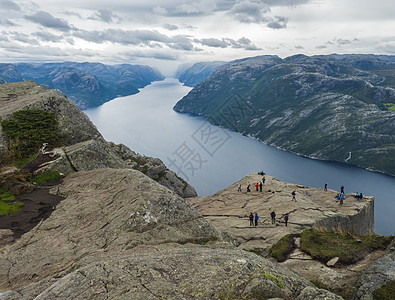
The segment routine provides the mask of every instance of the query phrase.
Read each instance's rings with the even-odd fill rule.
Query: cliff
[[[190,198],[188,202],[194,207],[217,229],[226,231],[238,238],[241,243],[240,247],[244,249],[260,249],[267,250],[287,234],[303,231],[308,228],[324,228],[334,230],[338,229],[353,232],[357,234],[367,234],[373,232],[374,224],[374,197],[365,196],[360,202],[349,193],[341,206],[336,196],[337,192],[330,190],[326,191],[319,189],[284,182],[265,174],[265,182],[262,188],[262,192],[256,191],[255,184],[261,181],[263,176],[256,174],[250,174],[225,189],[218,192],[211,196]],[[259,214],[258,226],[249,226],[249,218],[250,212]],[[273,210],[276,214],[276,223],[272,225],[271,214]],[[285,214],[289,215],[288,226],[285,226],[284,218]],[[292,191],[295,191],[296,202],[292,200]],[[246,193],[246,188],[250,184],[251,192]],[[238,192],[239,183],[242,187],[242,192]]]

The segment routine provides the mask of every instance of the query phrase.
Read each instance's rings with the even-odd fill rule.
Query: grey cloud
[[[15,2],[8,0],[3,0],[1,1],[0,2],[0,8],[3,9],[10,10],[21,11],[21,8]]]
[[[113,22],[115,18],[119,18],[118,19],[120,18],[114,14],[113,13],[113,12],[108,9],[100,9],[89,19],[91,19],[103,21],[107,23],[109,23]]]
[[[325,49],[328,47],[325,45],[320,45],[315,47],[317,49]]]
[[[10,36],[12,37],[12,40],[21,42],[26,44],[35,45],[39,45],[38,41],[36,39],[32,38],[28,35],[23,33],[17,32],[10,32]]]
[[[75,32],[74,36],[83,39],[87,41],[98,43],[103,43],[107,41],[126,45],[130,45],[147,44],[152,41],[157,42],[162,42],[166,43],[171,41],[171,38],[154,30],[131,30],[127,31],[119,29],[108,29],[104,31],[88,31],[80,30]]]
[[[227,42],[223,39],[222,40],[214,38],[205,38],[201,39],[195,39],[195,42],[197,42],[203,45],[210,46],[208,47],[224,48],[228,47],[229,43]]]
[[[7,26],[5,27],[10,27],[17,26],[16,24],[8,20],[0,20],[0,25]]]
[[[298,45],[294,47],[296,48],[294,49],[306,49],[302,46],[300,45]]]
[[[50,28],[56,29],[62,31],[68,31],[73,28],[71,28],[66,21],[54,17],[50,14],[46,12],[42,11],[40,11],[33,15],[27,16],[24,17],[24,18],[33,22],[41,25],[45,27]]]
[[[171,30],[177,30],[179,27],[175,25],[169,24],[165,24],[162,26],[166,29]]]
[[[270,8],[267,4],[263,2],[259,2],[255,1],[246,0],[235,4],[228,12],[228,14],[233,16],[237,21],[244,23],[266,23],[272,20],[265,15],[270,12]]]
[[[281,29],[286,28],[288,20],[286,17],[279,16],[275,16],[275,19],[267,24],[268,27],[274,29]]]
[[[313,2],[310,0],[264,0],[264,2],[271,6],[295,6],[308,3],[309,2]]]
[[[52,42],[58,42],[62,40],[63,38],[62,36],[58,36],[48,32],[40,31],[42,32],[37,32],[33,33],[33,37],[34,36],[38,38],[43,41]]]
[[[351,44],[351,41],[349,40],[341,39],[337,39],[337,43],[341,45]]]
[[[125,45],[143,45],[148,46],[154,48],[159,47],[158,43],[163,43],[168,47],[173,49],[186,50],[192,50],[193,46],[190,39],[184,36],[180,35],[172,37],[162,34],[155,30],[133,30],[127,31],[119,29],[109,29],[101,32],[97,31],[86,31],[80,30],[75,32],[74,36],[83,39],[87,41],[98,43],[110,42],[117,43]]]
[[[261,50],[251,42],[252,41],[247,38],[243,37],[237,40],[236,40],[228,38],[218,39],[213,38],[199,39],[195,39],[194,42],[199,43],[206,46],[220,48],[229,48],[227,47],[236,48],[242,48],[246,50]]]

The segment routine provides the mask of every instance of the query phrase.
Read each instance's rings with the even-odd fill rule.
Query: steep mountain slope
[[[156,80],[162,80],[164,77],[157,71],[147,66],[125,64],[110,66],[99,63],[85,63],[66,62],[62,63],[30,64],[0,64],[0,78],[2,78],[7,82],[17,82],[23,80],[32,80],[63,92],[81,109],[96,107],[118,96],[124,96],[138,93],[138,88],[141,88]]]
[[[216,68],[226,63],[221,61],[217,61],[215,62],[203,62],[197,63],[189,67],[184,66],[180,66],[177,71],[176,76],[179,80],[179,81],[183,83],[187,86],[193,87],[203,81],[207,78],[214,72]]]
[[[344,161],[359,166],[395,175],[395,89],[392,83],[395,73],[395,64],[392,57],[382,57],[358,55],[341,56],[335,55],[310,57],[299,55],[283,59],[272,57],[256,57],[235,61],[221,67],[209,78],[196,87],[186,96],[175,105],[174,110],[181,112],[186,112],[206,116],[211,122],[257,138],[266,143],[298,154],[325,160]]]

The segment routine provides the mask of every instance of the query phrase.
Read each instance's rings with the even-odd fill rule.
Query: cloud
[[[267,15],[270,11],[270,7],[266,3],[259,1],[248,0],[244,0],[235,4],[227,13],[237,20],[242,23],[265,23],[271,20],[267,17]]]
[[[42,32],[36,32],[32,34],[34,36],[43,41],[48,42],[58,42],[62,40],[63,38],[62,36],[58,36],[48,32],[40,31]]]
[[[267,24],[268,27],[274,29],[282,29],[287,27],[288,18],[280,16],[275,16],[275,19],[271,21]]]
[[[1,1],[0,2],[0,7],[1,9],[10,10],[21,11],[21,7],[14,2],[9,0],[3,0]]]
[[[340,45],[352,44],[351,43],[351,41],[346,39],[337,39],[337,43]]]
[[[93,16],[88,19],[99,20],[108,23],[112,23],[114,20],[114,18],[120,19],[119,18],[117,15],[113,14],[113,12],[108,9],[99,9]]]
[[[62,20],[58,18],[53,17],[52,15],[48,13],[43,11],[40,11],[33,15],[27,16],[24,17],[24,18],[33,22],[41,25],[48,28],[52,28],[58,30],[66,32],[72,29],[65,20]]]
[[[318,49],[324,49],[329,48],[325,45],[319,45],[314,48]]]
[[[294,47],[296,48],[294,49],[306,49],[302,46],[300,45],[298,45]]]
[[[235,40],[230,38],[226,38],[220,39],[212,38],[194,39],[194,42],[199,43],[205,46],[213,47],[218,48],[241,48],[247,50],[260,50],[260,48],[259,48],[252,43],[248,38],[242,37],[241,39]]]
[[[10,32],[9,34],[13,41],[18,41],[26,44],[33,45],[39,45],[38,41],[35,39],[26,34],[18,32]]]
[[[169,24],[165,24],[162,26],[166,29],[171,30],[177,30],[179,27],[177,25]]]
[[[166,9],[160,6],[157,6],[153,8],[153,12],[156,14],[161,15],[165,15],[169,12]]]
[[[0,25],[2,25],[8,27],[17,26],[16,24],[8,20],[1,20],[0,18]]]

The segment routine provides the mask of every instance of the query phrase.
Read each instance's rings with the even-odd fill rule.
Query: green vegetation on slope
[[[307,229],[299,234],[290,234],[283,237],[277,244],[273,245],[270,251],[270,255],[280,261],[285,261],[288,255],[295,247],[293,240],[296,236],[301,238],[301,250],[310,255],[315,259],[325,263],[335,257],[339,257],[339,263],[348,264],[354,263],[365,257],[369,253],[376,250],[385,249],[389,244],[393,238],[392,236],[381,236],[376,234],[358,235],[343,231],[335,231],[323,229]]]
[[[394,299],[395,291],[395,280],[393,280],[388,283],[384,285],[378,289],[373,292],[374,299],[379,300],[392,300]]]
[[[315,259],[325,262],[335,257],[339,257],[339,263],[349,264],[354,263],[364,258],[369,253],[375,250],[385,249],[394,237],[390,236],[381,236],[373,233],[362,236],[343,231],[319,230],[310,229],[302,231],[301,235],[301,250],[309,254]]]
[[[59,145],[63,137],[59,134],[57,122],[54,114],[41,110],[21,110],[13,113],[13,119],[7,120],[3,120],[1,123],[3,130],[7,136],[9,141],[8,153],[2,157],[2,161],[15,162],[19,160],[25,161],[35,155],[45,142],[47,143],[49,149]]]
[[[15,200],[15,196],[12,194],[6,191],[6,189],[2,187],[0,187],[0,216],[10,215],[14,215],[19,212],[21,207],[23,206],[23,202],[16,202]]]

